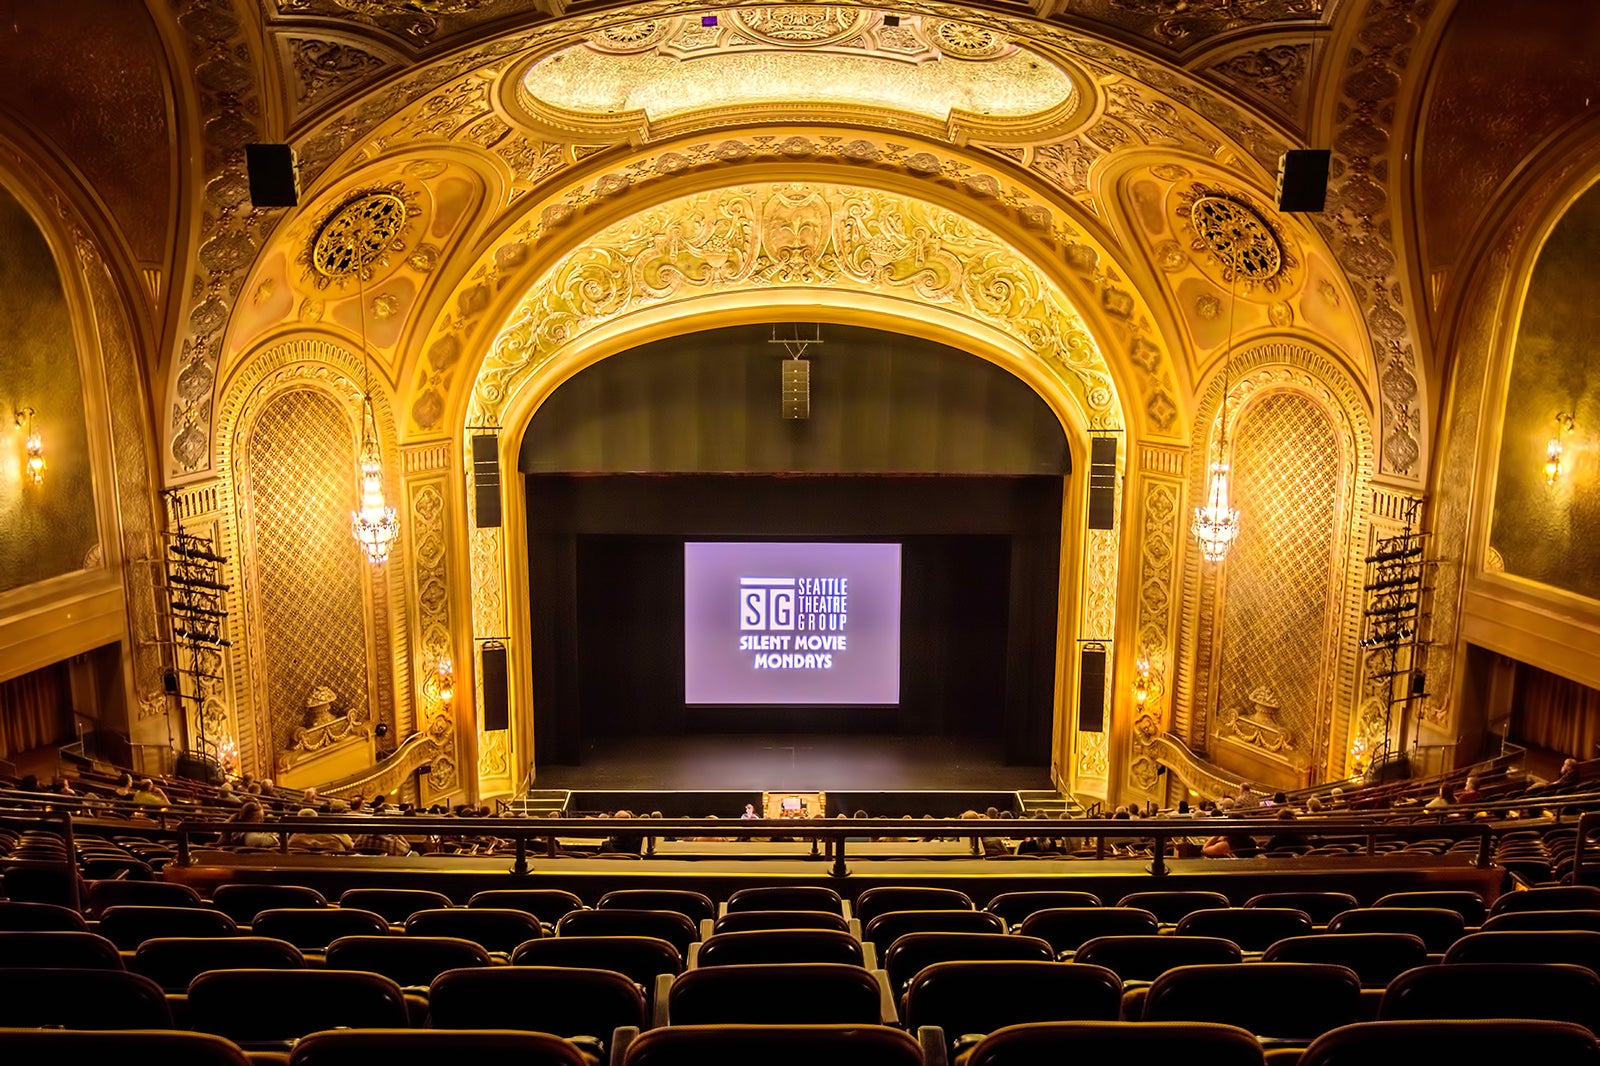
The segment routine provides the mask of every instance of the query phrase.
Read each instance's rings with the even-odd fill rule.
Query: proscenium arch
[[[1070,450],[1083,459],[1092,430],[1123,430],[1126,410],[1106,361],[1076,313],[1077,303],[1046,278],[1042,283],[1068,314],[1057,316],[1074,324],[1082,361],[1104,384],[1098,412],[1088,411],[1081,391],[1070,387],[1071,371],[1053,370],[1034,344],[971,311],[921,298],[913,291],[889,293],[858,284],[758,285],[706,293],[671,294],[584,324],[541,353],[524,373],[509,375],[487,405],[479,388],[459,423],[455,444],[457,499],[464,502],[472,486],[469,438],[488,424],[498,429],[501,469],[515,469],[518,442],[540,404],[568,379],[602,359],[649,342],[717,326],[767,322],[792,312],[808,321],[865,326],[932,339],[990,361],[1018,377],[1043,400],[1060,421]],[[479,780],[485,794],[515,787],[512,767],[532,766],[531,634],[533,605],[518,591],[528,588],[526,494],[521,480],[503,478],[500,490],[503,527],[477,530],[463,507],[457,518],[468,558],[456,557],[453,582],[458,610],[474,620],[474,637],[507,639],[513,729],[508,749],[497,762],[506,778]],[[1052,772],[1064,786],[1076,772],[1072,735],[1063,712],[1068,692],[1075,692],[1077,660],[1067,653],[1081,636],[1109,638],[1116,628],[1116,596],[1088,596],[1087,478],[1070,481],[1063,503],[1054,690]],[[493,346],[476,360],[480,381],[496,349],[505,344],[519,313],[503,317]],[[1043,273],[1011,248],[1006,266],[1039,279]],[[522,310],[540,299],[537,285],[518,302]],[[562,265],[556,262],[539,281],[551,285]],[[1109,538],[1116,543],[1123,527],[1120,512]],[[474,689],[481,701],[481,683],[474,675]]]

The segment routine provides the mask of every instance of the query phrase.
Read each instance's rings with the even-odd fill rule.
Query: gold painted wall
[[[40,229],[20,203],[0,187],[0,593],[98,564],[98,535],[91,468],[77,352],[65,295],[55,259]],[[35,410],[35,426],[42,436],[47,466],[41,486],[33,486],[23,474],[25,431],[13,424],[13,410],[31,405]]]
[[[308,389],[294,389],[274,398],[251,426],[248,449],[251,538],[263,660],[273,753],[282,753],[291,745],[295,728],[306,724],[305,700],[313,688],[325,684],[337,694],[334,712],[367,707],[369,688],[367,614],[363,594],[361,553],[351,533],[350,516],[357,494],[354,428],[349,415],[334,398]]]
[[[1541,251],[1530,280],[1512,355],[1495,489],[1490,546],[1503,559],[1505,572],[1600,601],[1600,547],[1594,536],[1600,528],[1600,346],[1600,301],[1597,297],[1595,267],[1600,261],[1600,187],[1597,183],[1576,200],[1554,228]],[[1546,488],[1543,470],[1547,441],[1557,434],[1557,413],[1573,414],[1575,430],[1565,436],[1561,478],[1553,488]]]

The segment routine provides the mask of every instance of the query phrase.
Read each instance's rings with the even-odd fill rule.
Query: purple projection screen
[[[692,705],[890,705],[899,703],[901,545],[886,543],[685,542],[685,703]]]

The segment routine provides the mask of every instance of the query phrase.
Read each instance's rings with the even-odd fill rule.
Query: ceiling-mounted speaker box
[[[299,191],[293,150],[289,144],[268,144],[252,143],[245,146],[251,205],[256,208],[298,207]]]
[[[1279,210],[1286,213],[1321,213],[1325,207],[1331,158],[1330,150],[1290,150],[1280,157],[1277,192]]]

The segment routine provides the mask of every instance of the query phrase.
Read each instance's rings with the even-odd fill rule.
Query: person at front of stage
[[[643,836],[636,834],[626,834],[620,833],[605,839],[598,850],[602,853],[624,853],[637,855],[642,853],[643,843]],[[618,810],[612,817],[616,819],[630,819],[634,816],[628,810]]]

